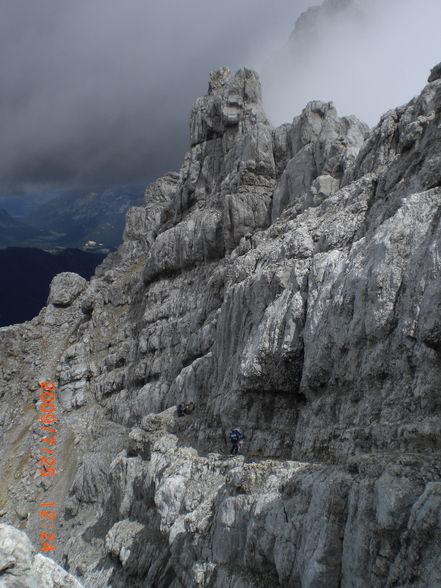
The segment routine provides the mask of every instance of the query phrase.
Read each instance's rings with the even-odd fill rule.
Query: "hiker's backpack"
[[[234,429],[229,433],[229,437],[232,442],[236,442],[243,438],[244,437],[243,433],[235,429]]]

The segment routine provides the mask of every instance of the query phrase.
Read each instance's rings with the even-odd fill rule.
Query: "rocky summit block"
[[[146,189],[145,205],[129,211],[123,245],[103,263],[89,284],[72,273],[54,278],[48,305],[32,322],[0,330],[1,376],[8,389],[0,398],[1,469],[0,498],[4,520],[23,527],[36,540],[40,531],[37,507],[45,498],[60,504],[57,557],[88,586],[183,588],[353,587],[364,588],[440,586],[441,397],[438,390],[441,377],[440,245],[441,241],[441,81],[435,77],[411,103],[387,112],[372,131],[354,117],[339,117],[331,103],[312,101],[294,121],[273,130],[263,110],[258,79],[254,71],[221,69],[211,74],[207,95],[195,101],[191,117],[191,143],[179,173],[168,173]],[[55,381],[57,393],[57,478],[40,480],[35,475],[36,441],[41,433],[35,394],[38,381]],[[233,427],[243,427],[246,436],[238,457],[230,457],[229,430]],[[193,400],[196,411],[178,419],[175,404]]]
[[[56,275],[51,282],[48,300],[48,304],[52,304],[55,306],[66,307],[72,304],[73,301],[85,290],[87,282],[86,280],[77,274],[70,272],[66,272]]]

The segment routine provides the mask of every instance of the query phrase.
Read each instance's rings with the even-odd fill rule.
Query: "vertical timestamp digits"
[[[40,534],[40,542],[44,542],[40,549],[45,552],[55,550],[55,547],[50,543],[53,543],[56,536],[54,532],[52,531],[47,532],[42,530]],[[42,529],[53,528],[55,523],[48,522],[55,520],[56,513],[52,510],[47,511],[45,510],[40,510],[40,517],[41,525]],[[40,506],[45,507],[55,506],[55,502],[50,503],[41,503]]]
[[[40,404],[39,408],[40,414],[41,444],[39,448],[44,454],[39,457],[40,476],[44,477],[55,476],[55,453],[56,435],[57,431],[55,427],[55,385],[53,381],[48,384],[44,382],[40,382]],[[42,531],[40,534],[40,540],[43,544],[41,550],[45,552],[55,550],[53,543],[55,539],[55,533],[49,529],[54,529],[56,513],[54,510],[40,510],[40,519]],[[47,502],[39,504],[42,507],[55,507],[55,502]]]

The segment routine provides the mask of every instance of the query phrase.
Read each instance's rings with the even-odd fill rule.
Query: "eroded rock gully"
[[[47,307],[33,321],[0,330],[2,382],[0,506],[3,520],[23,529],[36,541],[39,531],[38,504],[46,497],[60,505],[56,559],[86,586],[227,587],[430,587],[441,586],[441,392],[441,261],[441,80],[435,67],[424,91],[407,105],[388,112],[372,131],[353,117],[339,118],[331,103],[311,102],[294,122],[273,130],[263,113],[257,76],[245,68],[234,75],[226,67],[211,74],[208,95],[197,100],[191,114],[191,146],[179,173],[166,174],[146,189],[145,206],[129,210],[122,247],[105,261],[89,284],[69,273],[54,278]],[[58,384],[58,476],[47,482],[34,475],[39,431],[35,402],[37,381],[50,379]],[[233,424],[246,429],[245,457],[229,458],[226,434]],[[193,399],[198,408],[192,417],[175,418],[174,404]]]

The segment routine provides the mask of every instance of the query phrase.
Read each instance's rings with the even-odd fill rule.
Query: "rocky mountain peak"
[[[363,587],[440,585],[440,512],[441,504],[441,404],[439,395],[441,334],[440,254],[441,230],[440,124],[441,82],[436,77],[415,100],[386,114],[372,131],[354,117],[339,117],[331,103],[312,101],[294,121],[273,130],[262,109],[257,75],[245,69],[233,74],[224,67],[211,75],[208,94],[195,101],[191,117],[192,141],[179,173],[168,173],[146,189],[145,205],[129,211],[123,246],[105,262],[89,284],[69,273],[54,278],[47,307],[32,322],[0,330],[1,376],[8,385],[0,413],[2,441],[9,449],[1,455],[0,505],[6,521],[24,527],[35,540],[40,530],[35,505],[49,498],[60,505],[59,559],[88,586],[131,586],[241,588],[294,586]],[[57,480],[35,480],[36,439],[40,433],[35,401],[37,378],[56,381],[59,406],[57,426],[60,465]],[[246,430],[242,456],[229,458],[228,432],[234,426]],[[194,401],[197,408],[191,415],[177,417],[176,404]]]
[[[432,69],[428,79],[429,84],[430,83],[438,80],[441,79],[441,63],[439,63],[433,68]]]
[[[297,20],[290,38],[291,43],[295,44],[304,42],[308,36],[313,36],[319,33],[321,27],[325,22],[331,25],[338,21],[340,16],[350,17],[359,16],[360,12],[356,2],[353,0],[327,0],[319,5],[311,7],[302,13]]]
[[[233,127],[241,128],[250,117],[263,116],[263,107],[261,101],[261,91],[259,79],[256,73],[245,68],[241,69],[233,75],[229,68],[225,67],[210,73],[209,90],[208,95],[197,100],[193,107],[191,118],[191,146],[197,145],[209,140],[222,137],[227,129]]]

